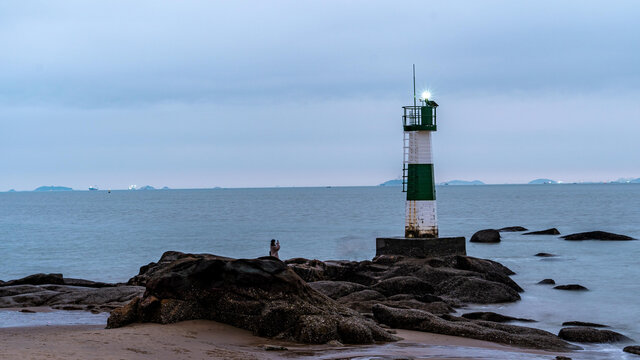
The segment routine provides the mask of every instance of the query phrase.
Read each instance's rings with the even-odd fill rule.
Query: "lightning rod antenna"
[[[414,110],[416,106],[416,95],[415,78],[415,64],[413,64],[413,96]]]

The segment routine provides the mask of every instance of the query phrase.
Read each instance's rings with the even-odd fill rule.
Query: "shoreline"
[[[70,325],[0,328],[0,347],[4,359],[67,359],[71,358],[94,359],[147,359],[151,356],[157,360],[184,359],[289,359],[296,358],[321,359],[387,357],[399,357],[438,359],[509,359],[516,355],[520,358],[546,358],[568,353],[550,352],[519,348],[466,338],[398,329],[397,335],[404,339],[394,343],[337,346],[325,345],[308,345],[276,340],[255,336],[249,331],[213,321],[203,320],[192,320],[171,324],[139,323],[116,329],[106,329],[100,325]],[[288,349],[284,351],[266,351],[263,345],[282,346]]]

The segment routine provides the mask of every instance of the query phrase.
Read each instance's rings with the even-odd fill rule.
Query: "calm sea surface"
[[[396,187],[334,187],[327,188],[220,189],[203,190],[59,192],[39,193],[32,192],[0,193],[0,279],[8,280],[40,272],[60,272],[66,276],[113,282],[124,281],[136,274],[140,266],[158,259],[164,251],[204,252],[233,257],[255,257],[267,255],[269,239],[275,238],[281,241],[281,258],[302,257],[322,259],[371,259],[375,252],[375,236],[402,236],[404,223],[404,194]],[[504,233],[500,244],[467,244],[468,255],[499,261],[518,273],[513,277],[525,290],[522,301],[513,304],[470,307],[539,320],[538,327],[557,333],[563,321],[577,320],[599,322],[640,341],[640,242],[564,241],[555,236],[523,236],[518,233]],[[520,225],[534,231],[555,227],[563,234],[595,230],[603,230],[640,238],[640,184],[601,185],[535,185],[445,186],[437,188],[440,235],[470,237],[476,230]],[[579,283],[589,288],[589,292],[564,292],[535,284],[543,278],[553,278],[559,284]],[[618,346],[587,347],[602,356],[623,357]],[[553,258],[533,257],[538,251],[560,255]]]

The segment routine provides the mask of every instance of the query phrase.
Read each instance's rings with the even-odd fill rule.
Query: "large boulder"
[[[469,242],[482,243],[498,243],[501,239],[499,231],[494,229],[484,229],[486,230],[481,230],[473,234]]]
[[[618,241],[635,240],[634,238],[624,235],[615,234],[602,231],[593,231],[591,232],[586,232],[567,235],[560,237],[566,240],[578,241],[583,240],[597,240],[614,241]]]
[[[558,235],[561,233],[555,228],[551,228],[545,230],[529,232],[522,234],[525,235]]]
[[[563,321],[562,326],[569,326],[588,327],[594,327],[592,328],[599,327],[609,327],[606,325],[591,322],[573,321],[567,321],[569,322],[564,322]]]
[[[399,276],[380,281],[376,285],[372,286],[372,289],[377,291],[386,296],[391,296],[397,294],[412,294],[416,295],[433,294],[434,290],[432,286],[428,283],[414,276]]]
[[[252,331],[255,335],[308,343],[323,343],[334,340],[344,343],[371,343],[375,341],[393,341],[394,337],[366,318],[313,289],[282,261],[272,257],[253,259],[232,259],[205,254],[182,254],[172,261],[155,267],[147,278],[145,295],[142,299],[133,301],[127,306],[112,313],[106,325],[110,328],[123,326],[133,322],[172,323],[185,320],[206,319],[225,323]]]
[[[586,343],[606,343],[626,341],[632,341],[631,339],[619,333],[609,330],[601,330],[588,327],[569,327],[561,329],[558,335],[561,338],[568,341]]]
[[[395,328],[421,331],[454,336],[458,336],[530,348],[552,351],[562,351],[580,349],[560,339],[553,334],[542,330],[479,320],[472,320],[450,316],[447,320],[425,311],[412,309],[397,309],[380,304],[373,306],[373,314],[379,322]]]
[[[465,303],[491,304],[496,303],[513,302],[521,299],[517,291],[504,284],[473,277],[456,277],[442,283],[437,290],[437,295],[453,298]]]

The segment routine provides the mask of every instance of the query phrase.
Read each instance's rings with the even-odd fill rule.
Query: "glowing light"
[[[422,92],[421,96],[421,100],[428,100],[431,96],[431,92],[429,91],[426,91]]]

